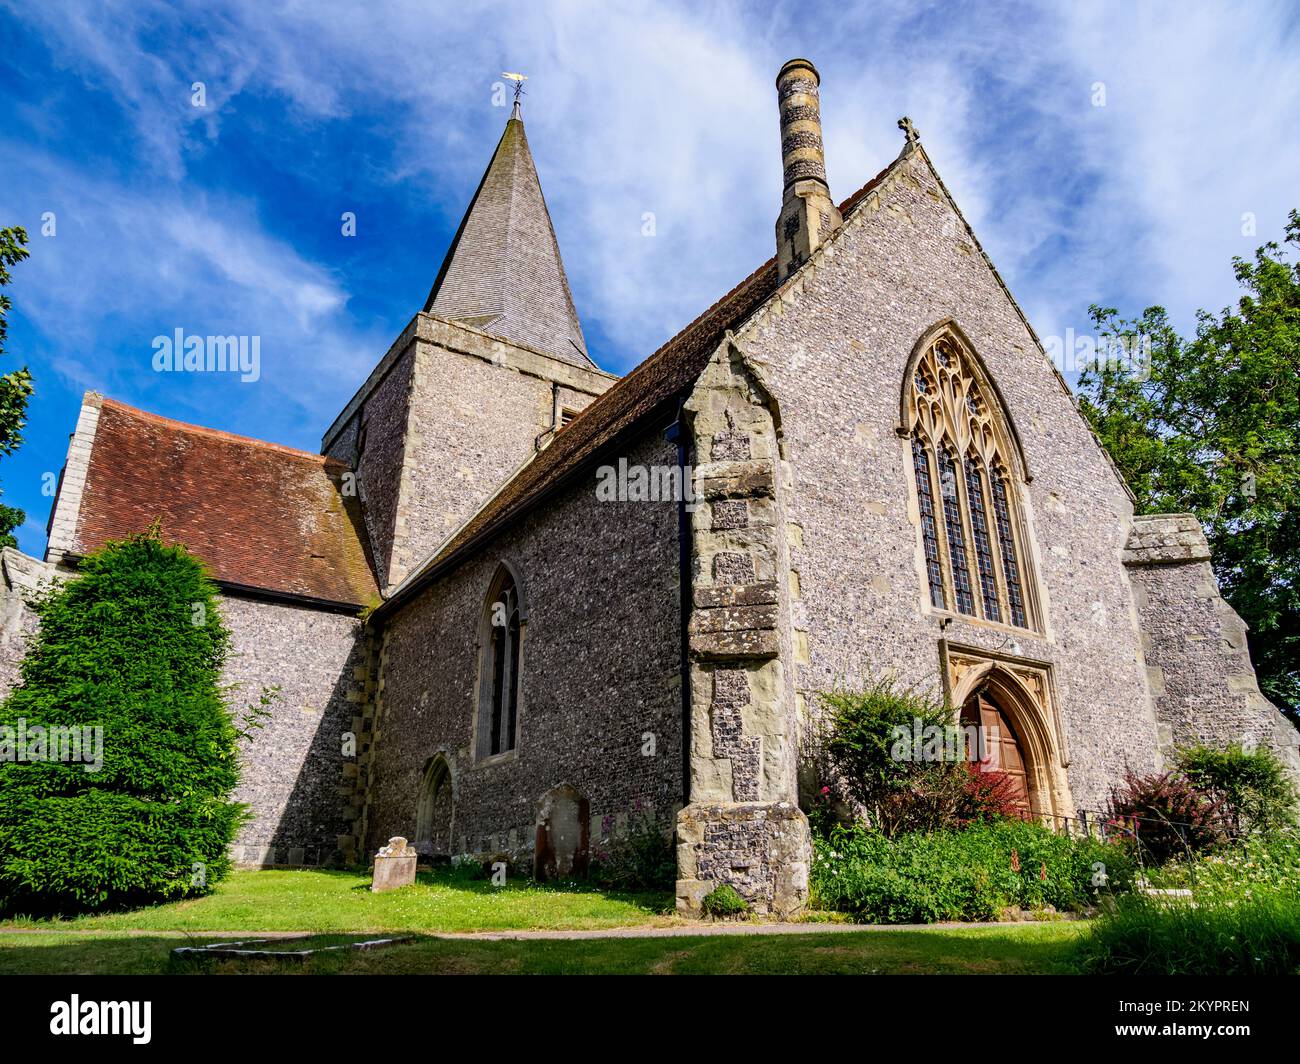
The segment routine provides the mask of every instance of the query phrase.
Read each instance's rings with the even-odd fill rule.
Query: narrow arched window
[[[1010,470],[1017,468],[1008,424],[991,386],[957,332],[946,327],[921,348],[915,359],[904,398],[904,426],[909,438],[921,528],[921,542],[930,599],[932,606],[974,618],[1025,628],[1031,626],[1022,540]]]
[[[485,653],[480,675],[480,688],[478,750],[480,758],[512,751],[517,743],[522,631],[519,595],[513,576],[503,566],[494,582],[487,603]]]

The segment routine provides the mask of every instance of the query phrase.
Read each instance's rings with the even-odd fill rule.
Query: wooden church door
[[[980,692],[968,699],[962,709],[961,720],[962,726],[979,725],[983,738],[985,763],[981,771],[1000,771],[1010,778],[1015,792],[1015,804],[1026,818],[1032,813],[1029,797],[1028,775],[1020,742],[1006,714],[988,693]]]

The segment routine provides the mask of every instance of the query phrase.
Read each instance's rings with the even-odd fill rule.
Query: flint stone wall
[[[1126,764],[1147,772],[1157,765],[1156,733],[1131,588],[1121,558],[1132,504],[1072,400],[920,152],[915,152],[845,220],[845,229],[780,291],[777,300],[736,331],[736,342],[760,368],[778,404],[790,471],[788,499],[789,582],[796,654],[791,671],[804,718],[816,710],[817,693],[839,685],[862,686],[885,673],[940,694],[939,619],[930,608],[918,536],[919,517],[911,493],[907,441],[897,434],[906,365],[920,337],[943,319],[955,318],[996,383],[1023,442],[1032,480],[1018,488],[1032,543],[1030,562],[1043,593],[1044,630],[1037,633],[953,619],[946,632],[951,643],[1042,662],[1050,668],[1056,689],[1075,805],[1097,808]]]
[[[263,726],[254,730],[242,745],[242,778],[234,798],[251,806],[253,815],[240,832],[231,854],[237,865],[323,865],[337,860],[338,841],[348,828],[347,776],[355,772],[355,759],[343,756],[343,735],[356,727],[365,665],[359,621],[350,615],[227,595],[221,601],[222,618],[231,633],[231,651],[222,681],[235,687],[228,698],[237,716],[258,702],[263,687],[279,685],[280,691]]]
[[[1259,690],[1248,650],[1245,622],[1221,596],[1210,562],[1210,550],[1198,520],[1190,514],[1136,516],[1124,556],[1139,608],[1149,680],[1159,721],[1162,748],[1168,755],[1175,747],[1203,743],[1220,746],[1230,743],[1257,744],[1271,748],[1300,780],[1300,734]]]
[[[678,518],[676,502],[601,502],[593,468],[571,486],[505,530],[387,619],[367,811],[367,849],[392,835],[414,836],[421,775],[430,758],[441,751],[454,766],[456,789],[452,846],[454,855],[508,855],[527,868],[535,842],[537,802],[556,785],[567,782],[589,803],[591,846],[623,827],[640,804],[670,824],[682,795]],[[514,753],[476,761],[473,743],[481,628],[489,585],[503,560],[515,574],[526,613],[523,629],[518,744]],[[657,426],[624,452],[630,465],[674,466],[677,452]],[[642,754],[648,736],[653,736],[654,755]],[[618,466],[618,454],[601,461]]]

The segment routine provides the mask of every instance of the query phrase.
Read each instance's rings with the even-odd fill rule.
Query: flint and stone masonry
[[[773,257],[622,379],[590,361],[518,109],[512,116],[426,301],[325,432],[319,455],[174,422],[89,394],[81,409],[52,515],[45,563],[6,549],[0,557],[0,681],[9,689],[36,623],[24,600],[46,579],[73,577],[84,554],[162,519],[163,535],[200,549],[220,585],[233,651],[227,670],[237,710],[277,686],[271,721],[247,746],[240,796],[254,811],[233,855],[250,866],[367,862],[388,839],[414,840],[398,860],[505,860],[512,874],[575,875],[630,830],[657,830],[676,851],[678,908],[691,915],[720,884],[732,885],[756,911],[787,917],[806,904],[811,840],[801,801],[815,782],[806,753],[823,692],[891,677],[962,705],[978,694],[997,698],[1017,735],[1032,812],[1046,819],[1101,809],[1126,768],[1152,772],[1187,742],[1267,744],[1300,776],[1300,737],[1257,687],[1242,622],[1218,594],[1204,537],[1191,515],[1134,515],[1134,502],[908,122],[900,156],[837,207],[826,181],[816,68],[804,59],[787,62],[776,80],[784,184]],[[954,581],[951,543],[962,519],[946,484],[938,526],[907,418],[941,341],[969,362],[970,407],[997,436],[1006,471],[997,538],[1014,544],[1021,619],[955,608],[933,581]],[[612,500],[596,489],[619,464],[675,491]],[[501,588],[514,611],[508,640],[493,628]],[[1011,586],[985,565],[981,597]]]
[[[703,502],[693,513],[690,544],[693,596],[689,620],[690,682],[690,803],[677,818],[678,909],[688,914],[698,913],[704,897],[723,883],[731,885],[759,911],[789,916],[806,904],[810,847],[807,819],[798,806],[796,736],[793,690],[788,680],[791,649],[785,588],[788,566],[780,492],[781,458],[772,397],[729,335],[702,373],[683,410],[694,453],[701,459],[695,470],[695,496]]]

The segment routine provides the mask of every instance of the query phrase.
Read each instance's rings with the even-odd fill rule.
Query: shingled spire
[[[586,366],[592,366],[568,284],[560,253],[516,101],[504,132],[443,263],[424,308],[426,312],[464,322],[495,336]]]

